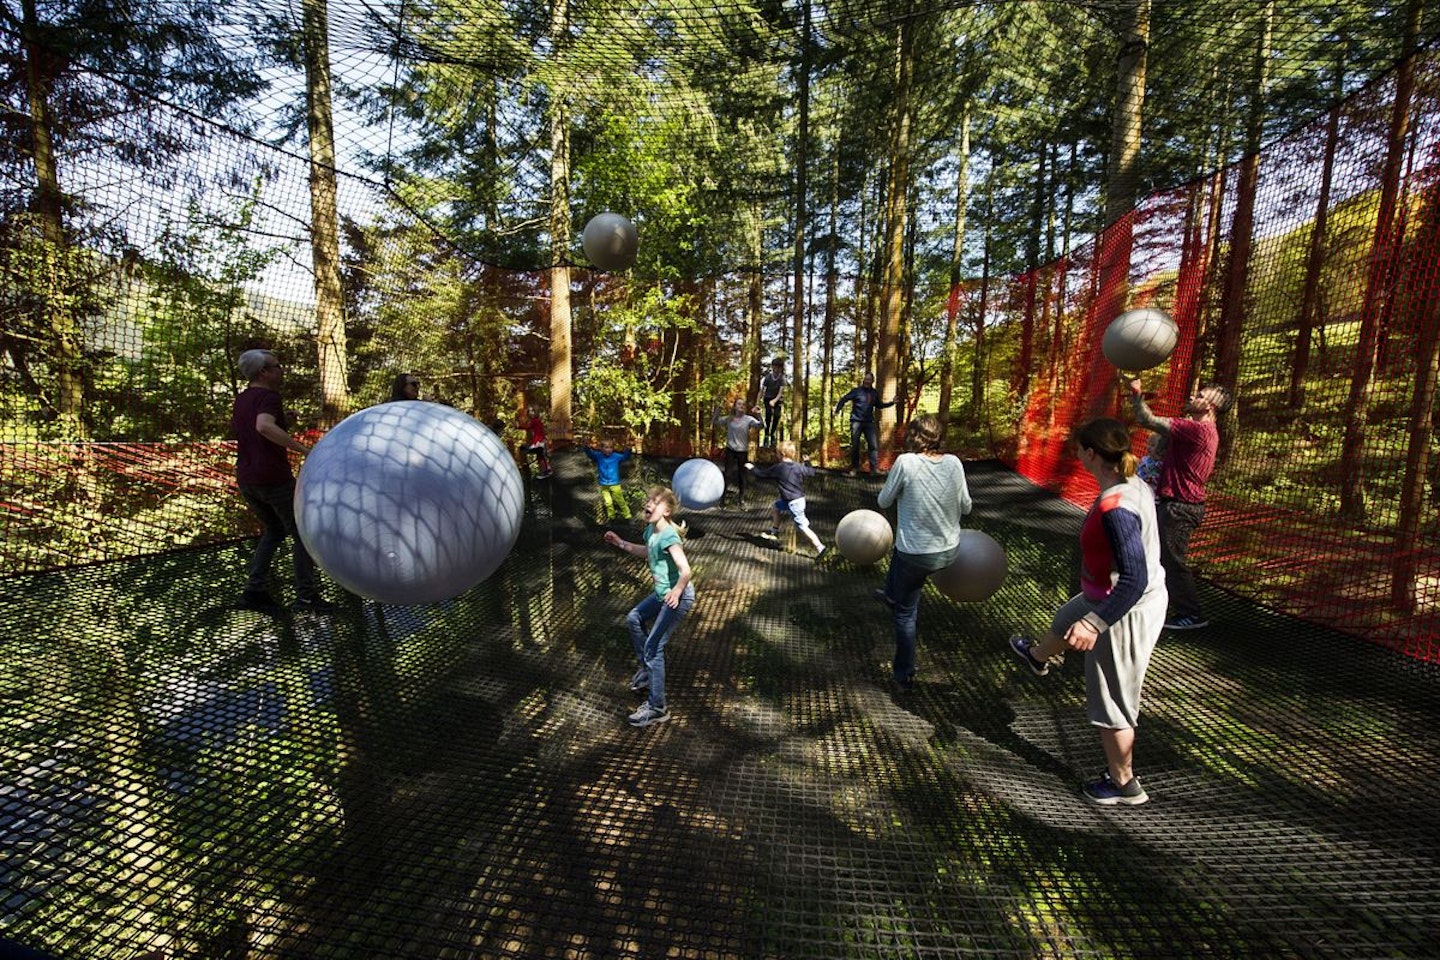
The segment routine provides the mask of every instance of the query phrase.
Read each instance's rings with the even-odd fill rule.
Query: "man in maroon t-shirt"
[[[240,607],[274,613],[280,608],[267,589],[269,569],[275,552],[287,536],[291,537],[296,594],[295,609],[324,612],[334,608],[319,592],[315,564],[298,536],[293,505],[295,484],[287,452],[307,453],[309,448],[292,438],[278,389],[283,379],[283,367],[274,353],[259,349],[243,352],[238,361],[239,371],[250,383],[235,399],[232,416],[232,431],[237,441],[237,478],[240,493],[264,527],[250,563],[246,585],[240,601]]]
[[[1136,421],[1143,427],[1167,438],[1155,489],[1161,546],[1160,556],[1170,597],[1165,627],[1171,630],[1199,629],[1209,625],[1201,610],[1194,578],[1187,561],[1189,539],[1203,518],[1207,482],[1213,470],[1219,441],[1216,418],[1230,406],[1231,398],[1224,388],[1213,385],[1202,388],[1185,405],[1183,418],[1156,417],[1145,403],[1140,379],[1128,380]]]

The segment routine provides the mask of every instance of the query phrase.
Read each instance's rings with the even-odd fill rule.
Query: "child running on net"
[[[629,450],[616,451],[611,440],[601,440],[597,448],[586,445],[583,449],[586,456],[595,463],[597,470],[597,479],[605,522],[610,522],[617,516],[628,521],[632,516],[621,485],[620,465],[632,455]]]
[[[814,475],[815,471],[809,464],[796,462],[797,447],[794,441],[779,441],[776,449],[782,459],[772,465],[758,468],[752,463],[746,463],[747,467],[755,478],[776,480],[779,486],[779,498],[772,504],[772,524],[763,537],[774,540],[778,535],[782,512],[790,517],[799,531],[810,541],[816,552],[813,559],[820,560],[827,548],[810,526],[806,513],[806,501],[802,481]]]
[[[665,697],[665,647],[674,630],[694,602],[695,593],[680,531],[671,518],[679,505],[676,495],[669,488],[653,487],[642,507],[646,524],[643,543],[627,542],[611,529],[604,534],[605,542],[633,556],[646,558],[654,580],[654,590],[639,601],[625,618],[635,653],[640,665],[629,684],[631,690],[637,692],[648,688],[648,698],[627,718],[631,726],[642,727],[670,720]]]

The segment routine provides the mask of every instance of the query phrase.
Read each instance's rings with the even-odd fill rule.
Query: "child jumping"
[[[601,440],[598,448],[586,445],[583,449],[586,456],[595,463],[597,470],[597,479],[605,522],[609,522],[616,517],[627,520],[631,518],[631,512],[625,498],[621,484],[620,465],[632,455],[629,450],[617,451],[610,440]]]
[[[654,579],[654,590],[639,601],[625,617],[633,648],[640,665],[628,685],[634,693],[648,688],[648,698],[627,719],[631,726],[642,727],[670,720],[665,697],[665,647],[671,634],[694,602],[695,596],[691,571],[678,530],[671,517],[679,504],[676,495],[669,488],[655,487],[649,491],[642,509],[647,524],[643,543],[627,542],[611,529],[604,534],[605,542],[633,556],[646,558]],[[646,621],[653,621],[647,632]]]
[[[779,487],[779,497],[772,505],[772,524],[767,532],[761,535],[767,539],[777,539],[782,511],[790,517],[799,531],[810,541],[816,551],[814,559],[819,560],[827,549],[810,525],[805,512],[806,504],[802,481],[814,475],[814,469],[809,465],[795,461],[797,449],[794,441],[787,440],[778,442],[777,449],[781,459],[773,465],[756,468],[752,462],[745,465],[756,478],[777,480]]]

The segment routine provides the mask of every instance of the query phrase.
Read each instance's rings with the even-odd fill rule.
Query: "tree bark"
[[[905,242],[908,219],[909,170],[912,106],[910,101],[913,72],[913,22],[906,19],[896,28],[895,83],[889,111],[889,174],[887,186],[885,219],[886,223],[877,380],[876,385],[883,399],[896,398],[900,377],[902,320],[904,306]],[[888,447],[893,444],[897,413],[902,408],[898,405],[879,411],[881,444]]]
[[[304,43],[311,206],[312,256],[315,275],[317,334],[317,370],[321,393],[321,426],[328,429],[348,413],[347,347],[341,283],[333,107],[328,44],[328,10],[326,0],[304,0]]]
[[[572,435],[572,322],[569,255],[571,214],[569,199],[569,121],[561,90],[551,89],[549,114],[551,155],[550,174],[551,199],[548,224],[551,250],[550,296],[549,436],[555,441],[569,442]],[[557,47],[565,43],[569,29],[568,0],[552,0],[550,31],[552,41]]]
[[[1405,56],[1396,72],[1396,85],[1382,177],[1379,206],[1361,314],[1361,325],[1344,417],[1345,428],[1339,465],[1341,518],[1356,524],[1366,517],[1363,459],[1369,412],[1369,399],[1378,353],[1378,330],[1385,303],[1393,292],[1396,249],[1396,214],[1406,141],[1409,135],[1414,84],[1415,46],[1423,0],[1410,0],[1405,43]]]

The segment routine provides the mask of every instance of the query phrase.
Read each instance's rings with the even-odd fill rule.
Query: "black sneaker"
[[[299,598],[292,605],[292,610],[298,612],[331,613],[336,609],[336,604],[318,595],[313,597]]]
[[[1028,666],[1032,673],[1041,678],[1049,674],[1049,662],[1036,659],[1033,654],[1034,641],[1021,635],[1013,635],[1009,641],[1009,647],[1013,654]]]
[[[778,530],[775,528],[770,528],[758,534],[761,538],[770,541],[776,541],[778,538]]]
[[[236,605],[240,609],[248,610],[270,614],[279,614],[283,609],[279,603],[265,591],[245,590]]]
[[[1122,786],[1116,786],[1107,769],[1099,778],[1085,783],[1081,791],[1088,801],[1101,805],[1140,805],[1146,803],[1149,798],[1137,777],[1132,777],[1130,781]]]
[[[1164,628],[1171,631],[1183,631],[1201,629],[1209,627],[1209,621],[1201,617],[1186,615],[1165,621]]]

